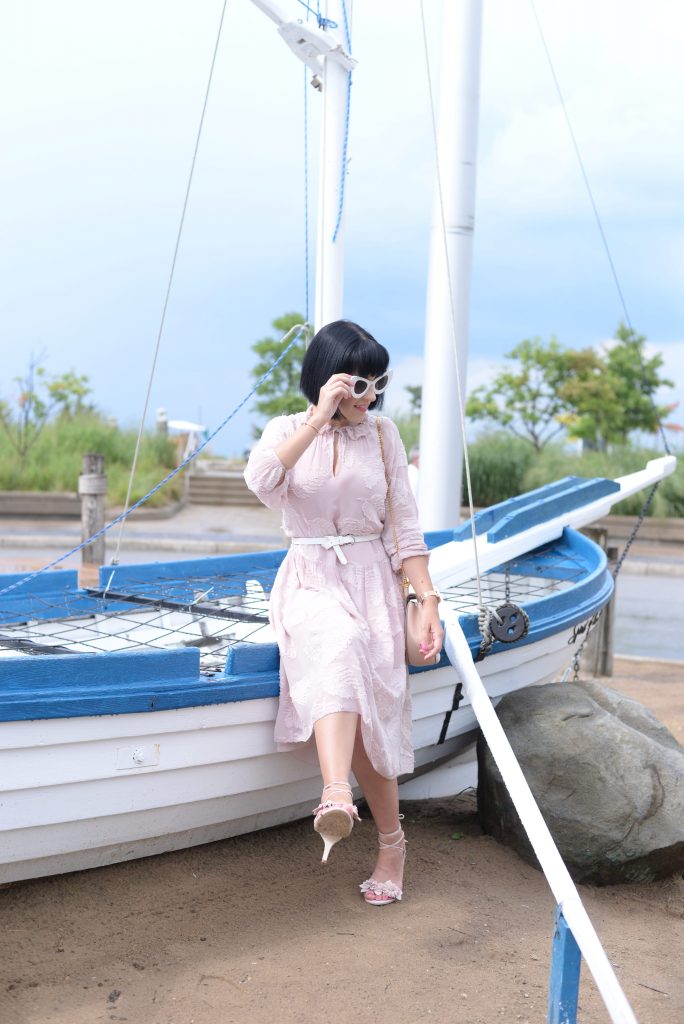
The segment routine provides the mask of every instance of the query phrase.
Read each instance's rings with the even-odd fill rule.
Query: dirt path
[[[402,903],[380,909],[365,907],[355,889],[373,865],[373,832],[368,821],[357,827],[351,840],[336,847],[327,868],[318,863],[319,841],[306,822],[159,857],[71,875],[15,884],[0,891],[3,951],[0,973],[0,1021],[4,1024],[92,1024],[117,1020],[143,1024],[289,1024],[314,1022],[479,1024],[545,1021],[553,902],[542,875],[479,831],[471,795],[445,803],[404,804],[409,848],[406,895]],[[677,877],[656,885],[580,890],[641,1024],[680,1024],[684,1019],[684,982],[681,951],[684,938],[684,880]],[[642,701],[682,740],[684,732],[684,669],[619,659],[614,687]],[[579,1020],[584,1024],[608,1020],[590,977],[583,969]]]

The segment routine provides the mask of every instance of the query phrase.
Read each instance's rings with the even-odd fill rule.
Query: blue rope
[[[306,9],[308,13],[312,14],[316,17],[319,28],[325,29],[328,28],[336,28],[338,27],[337,23],[322,16],[320,12],[320,3],[317,4],[318,8],[315,12],[304,0],[298,0],[299,3]]]
[[[336,223],[333,235],[333,243],[336,242],[341,222],[344,204],[344,200],[346,176],[348,143],[352,76],[352,71],[348,72],[347,97],[345,129],[340,184],[339,204]],[[342,7],[344,19],[344,26],[348,52],[351,54],[351,40],[349,30],[346,4],[346,0],[342,0]]]
[[[342,0],[342,4],[344,23],[345,34],[348,52],[351,56],[351,42],[346,5],[346,0]]]
[[[0,596],[5,594],[34,579],[43,573],[55,567],[63,561],[100,537],[126,518],[135,510],[147,501],[201,453],[213,439],[249,400],[284,358],[297,341],[306,325],[300,325],[294,337],[278,358],[266,372],[257,382],[252,389],[215,430],[192,452],[184,459],[182,463],[168,474],[144,496],[123,513],[78,545],[43,567],[8,586],[0,590]]]

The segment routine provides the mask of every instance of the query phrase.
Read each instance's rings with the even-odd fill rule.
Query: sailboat
[[[269,593],[285,550],[175,562],[101,567],[98,586],[81,589],[74,571],[0,576],[0,883],[104,865],[200,844],[287,822],[309,814],[319,795],[319,769],[313,748],[279,753],[272,737],[278,694],[278,652],[267,616]],[[459,622],[490,698],[556,678],[572,654],[572,644],[610,599],[613,584],[604,553],[577,530],[608,513],[613,504],[661,479],[675,468],[672,456],[652,461],[644,470],[615,480],[569,478],[472,515],[471,522],[456,526],[456,485],[448,467],[460,468],[460,454],[443,446],[439,488],[441,506],[425,511],[432,577]],[[437,666],[410,670],[417,777],[403,781],[403,795],[416,795],[423,774],[456,790],[477,730],[476,718],[458,672],[444,650]],[[322,87],[333,153],[324,155],[338,171],[345,159],[342,133],[330,127],[344,119],[352,57],[328,29],[287,19],[271,0],[253,0],[275,21],[288,44],[309,64]],[[341,315],[341,248],[331,241],[340,203],[334,189],[322,196],[319,218],[317,325]],[[478,621],[483,604],[497,611],[484,638]],[[426,458],[420,472],[431,473]]]

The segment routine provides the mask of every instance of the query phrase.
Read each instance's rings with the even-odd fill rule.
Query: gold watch
[[[436,588],[431,590],[426,591],[419,595],[417,595],[421,606],[424,602],[425,598],[432,596],[437,598],[438,605],[441,601],[443,596]]]

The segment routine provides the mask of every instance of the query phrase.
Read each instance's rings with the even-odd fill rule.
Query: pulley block
[[[529,617],[523,609],[512,603],[505,603],[497,608],[491,616],[489,628],[495,640],[504,643],[511,643],[523,639],[529,631]]]

